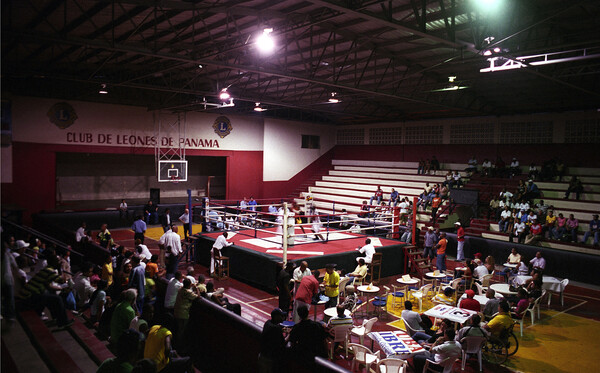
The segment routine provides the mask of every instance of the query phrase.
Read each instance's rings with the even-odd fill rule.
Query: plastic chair
[[[561,303],[561,306],[564,306],[564,299],[563,294],[565,289],[569,282],[569,280],[567,279],[563,279],[561,282],[560,286],[560,290],[559,294]],[[548,294],[548,306],[550,306],[552,295],[552,294],[550,291]]]
[[[493,274],[492,272],[492,274],[488,274],[483,276],[481,280],[481,283],[482,289],[484,289],[486,292],[489,287],[490,283],[490,279],[492,278]]]
[[[381,316],[382,309],[386,314],[387,312],[387,299],[390,292],[391,291],[389,287],[385,286],[384,287],[385,291],[384,295],[380,296],[376,296],[374,299],[371,303],[378,311],[379,318]]]
[[[351,279],[352,278],[347,277],[343,277],[345,278],[340,279],[339,284],[339,288],[338,286],[339,291],[338,300],[338,305],[339,303],[340,296],[345,295],[345,288],[348,283]]]
[[[375,317],[363,322],[363,325],[354,327],[350,330],[350,337],[353,335],[359,337],[360,343],[361,345],[364,344],[364,336],[371,332],[373,326],[377,321],[378,319],[379,318]]]
[[[449,357],[436,364],[434,361],[427,359],[423,369],[423,373],[429,372],[433,372],[438,373],[440,368],[443,368],[443,373],[450,373],[455,363],[458,359],[454,357]],[[435,369],[433,367],[439,367]]]
[[[401,359],[391,358],[387,358],[379,361],[378,366],[378,372],[383,373],[405,373],[408,365],[407,361]]]
[[[482,349],[486,342],[487,338],[483,336],[468,336],[463,338],[462,338],[460,342],[462,347],[462,358],[461,369],[464,370],[465,368],[467,359],[469,354],[476,354],[478,359],[479,365],[479,370],[482,371]]]
[[[333,360],[334,349],[335,347],[335,343],[339,342],[343,342],[345,351],[345,357],[348,358],[348,341],[349,337],[348,335],[350,331],[353,327],[353,325],[339,325],[332,328],[331,331],[333,336],[333,340],[330,340],[329,359]]]
[[[541,296],[536,299],[524,312],[521,318],[519,319],[518,320],[520,324],[520,330],[521,338],[523,335],[523,330],[524,318],[525,320],[527,314],[530,314],[531,320],[531,325],[534,325],[535,312],[537,308],[538,318],[539,321],[540,317],[540,303],[542,299],[545,296],[546,292],[544,289]]]
[[[368,269],[364,276],[358,277],[354,277],[354,286],[358,286],[363,285],[363,281],[364,281],[366,277],[369,272],[369,270]]]
[[[418,291],[411,291],[410,293],[413,299],[418,300],[419,304],[419,312],[423,311],[422,310],[422,301],[432,289],[433,284],[426,284],[421,287]]]
[[[473,282],[476,288],[476,294],[479,295],[484,295],[486,292],[480,284],[476,282]]]
[[[402,316],[401,318],[405,326],[406,331],[409,335],[411,337],[417,332],[424,332],[424,330],[423,329],[419,329],[417,330],[412,328],[408,323]]]
[[[351,343],[347,346],[350,348],[354,355],[351,365],[351,371],[355,371],[354,370],[355,365],[357,362],[360,368],[360,364],[365,364],[367,372],[369,372],[371,364],[375,363],[376,365],[379,361],[380,357],[380,351],[378,351],[374,354],[370,349],[361,345]]]

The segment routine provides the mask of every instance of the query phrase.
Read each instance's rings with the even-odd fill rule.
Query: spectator
[[[508,223],[510,222],[512,215],[511,211],[510,211],[508,206],[505,206],[500,216],[500,220],[498,223],[500,232],[506,232],[508,227]]]
[[[436,303],[443,304],[450,306],[454,306],[454,301],[453,297],[454,289],[448,286],[448,287],[444,288],[442,292],[437,294],[432,298],[432,302]]]
[[[121,335],[128,329],[130,324],[136,313],[134,309],[137,293],[135,289],[126,289],[121,295],[121,299],[114,310],[111,317],[110,326],[111,333],[110,342],[118,345]]]
[[[182,223],[183,227],[184,233],[184,239],[188,239],[189,229],[190,218],[189,213],[189,209],[185,208],[184,213],[177,219]],[[228,227],[229,230],[232,227]],[[231,219],[231,217],[228,218]]]
[[[552,231],[552,236],[557,240],[561,239],[561,238],[564,234],[566,231],[566,218],[564,218],[563,214],[559,212],[554,229]]]
[[[529,179],[533,179],[534,180],[538,177],[539,173],[539,171],[536,165],[532,162],[529,168],[528,177]]]
[[[274,308],[271,313],[271,318],[265,322],[261,335],[260,342],[260,352],[258,361],[260,373],[273,373],[282,371],[284,365],[286,352],[285,348],[286,340],[283,335],[283,329],[281,324],[285,319],[287,314],[288,313],[278,308]]]
[[[297,308],[298,315],[301,321],[294,326],[290,333],[289,340],[292,347],[292,351],[300,357],[307,364],[312,366],[314,363],[314,357],[317,356],[326,357],[326,339],[327,335],[324,328],[321,324],[309,319],[309,309],[305,304]]]
[[[582,242],[584,244],[586,244],[588,238],[592,235],[594,239],[593,240],[593,246],[598,246],[599,242],[600,234],[600,222],[598,214],[594,214],[592,219],[589,224],[589,230],[585,232]]]
[[[469,173],[473,173],[477,172],[477,167],[478,163],[476,158],[474,154],[468,162],[468,167],[464,170]]]
[[[183,286],[182,280],[183,276],[181,272],[177,271],[174,276],[169,282],[166,291],[164,301],[164,305],[165,309],[173,311],[174,309],[176,298],[179,291]]]
[[[98,368],[97,373],[131,372],[134,368],[135,361],[137,360],[139,354],[141,335],[137,331],[129,329],[123,332],[120,339],[115,348],[115,357],[106,359]]]
[[[546,262],[544,258],[542,257],[541,252],[538,251],[533,259],[530,260],[530,264],[533,270],[542,271],[545,269]]]
[[[367,273],[368,269],[368,268],[365,262],[364,258],[359,258],[357,266],[353,272],[346,275],[348,277],[355,278],[359,278],[361,279],[365,277]]]
[[[497,197],[493,196],[490,201],[489,204],[488,212],[487,217],[488,220],[492,219],[499,220],[499,201]]]
[[[444,335],[440,337],[434,342],[429,351],[427,351],[414,355],[413,360],[415,368],[415,372],[419,372],[423,371],[423,368],[427,359],[433,360],[434,362],[438,363],[448,358],[458,358],[461,354],[461,346],[459,342],[455,341],[455,332],[451,327],[444,330]]]
[[[371,243],[371,239],[367,238],[365,241],[365,245],[361,248],[357,248],[357,249],[360,253],[365,255],[364,259],[365,263],[370,264],[372,261],[373,254],[375,253],[375,249],[373,245]],[[355,259],[357,260],[357,263],[359,261],[360,257],[359,257]]]
[[[77,243],[89,241],[89,237],[86,234],[86,229],[87,227],[86,222],[82,222],[80,227],[77,230],[75,234],[75,238]]]
[[[339,289],[340,276],[335,270],[335,264],[326,264],[326,273],[323,280],[323,285],[325,289],[324,293],[329,299],[325,306],[325,308],[335,307],[338,303]]]
[[[515,218],[514,221],[513,227],[511,233],[509,237],[509,242],[513,242],[514,238],[517,238],[517,242],[519,243],[523,243],[525,239],[526,233],[526,224],[522,222],[517,218]]]
[[[527,245],[537,245],[538,243],[542,238],[542,228],[540,224],[538,223],[537,219],[534,219],[529,229],[529,233],[526,237],[524,243]]]
[[[158,372],[163,371],[177,373],[189,372],[193,371],[193,367],[191,357],[178,357],[174,350],[172,350],[172,332],[162,325],[155,325],[150,328],[145,344],[144,353],[144,358],[151,359],[156,363]]]
[[[479,326],[481,322],[481,318],[479,314],[474,314],[468,321],[470,325],[464,325],[458,332],[455,338],[457,341],[461,342],[462,339],[466,337],[488,337],[490,334]]]
[[[581,182],[576,176],[572,176],[571,180],[569,182],[568,188],[565,194],[565,195],[564,199],[568,199],[570,195],[571,192],[575,192],[576,196],[576,200],[580,200],[580,196],[583,191],[583,186]]]
[[[489,274],[489,272],[487,268],[484,264],[480,259],[474,259],[474,263],[476,264],[476,267],[473,272],[473,276],[481,283],[484,276]]]
[[[436,173],[436,171],[440,170],[440,164],[436,157],[437,156],[433,156],[431,161],[430,164],[430,168],[433,172],[434,176]]]
[[[156,224],[158,220],[158,208],[157,206],[153,204],[152,200],[149,200],[147,204],[144,207],[144,213],[145,219],[147,224]]]
[[[192,287],[192,283],[189,278],[184,278],[182,287],[177,294],[177,295],[174,307],[174,312],[177,328],[177,344],[178,350],[184,348],[184,335],[190,316],[190,309],[193,301],[199,297],[196,287]]]
[[[425,163],[422,158],[418,163],[417,174],[424,174],[425,164]]]
[[[143,244],[144,243],[145,235],[144,235],[147,229],[147,225],[146,224],[142,218],[142,215],[138,215],[135,220],[131,227],[131,230],[134,231],[134,241],[137,241],[139,239],[141,244]]]
[[[541,194],[541,193],[538,187],[531,178],[528,182],[527,189],[525,196],[525,198],[529,200],[533,200],[539,198]]]
[[[360,209],[361,212],[359,212],[358,217],[362,218],[366,218],[370,216],[369,215],[370,205],[366,203],[368,202],[365,200],[363,200],[362,205]]]
[[[481,311],[481,307],[480,303],[476,300],[474,299],[475,293],[473,290],[470,289],[465,291],[466,297],[460,302],[459,307],[465,309],[472,310],[476,312],[480,312]]]
[[[498,177],[505,177],[506,175],[506,165],[502,158],[499,156],[498,156],[495,163],[495,175]]]
[[[439,271],[445,271],[446,269],[446,251],[447,243],[446,234],[447,233],[443,232],[440,235],[440,239],[434,249],[437,250],[437,259],[436,266]]]
[[[345,289],[345,296],[344,300],[340,304],[346,309],[350,311],[353,311],[356,304],[357,304],[358,300],[357,296],[355,292],[355,287],[352,285],[348,285]]]
[[[519,162],[516,157],[513,157],[510,167],[509,174],[510,172],[510,178],[512,178],[515,176],[520,174],[521,172]]]
[[[276,283],[278,291],[279,309],[284,310],[286,316],[289,311],[292,297],[292,293],[290,287],[291,276],[290,272],[294,270],[294,262],[287,262],[285,268],[283,267],[283,263],[280,263],[281,269],[278,274],[276,279]]]
[[[430,260],[434,258],[436,254],[433,248],[439,240],[435,232],[434,231],[434,227],[429,225],[428,229],[425,234],[424,241],[424,246],[423,257],[426,258],[430,258]]]
[[[529,306],[529,295],[527,292],[524,288],[520,287],[518,290],[517,295],[519,300],[518,301],[515,308],[514,307],[512,316],[518,319],[522,318],[524,313]]]
[[[90,322],[96,327],[101,318],[104,311],[105,306],[108,302],[106,293],[107,283],[104,279],[97,282],[97,288],[91,296],[89,301],[90,307]]]
[[[481,170],[482,176],[491,176],[492,168],[492,164],[490,160],[486,158],[483,162],[482,165],[482,172]]]
[[[138,312],[141,312],[144,303],[145,293],[145,267],[141,265],[140,256],[134,255],[131,260],[132,268],[129,278],[128,287],[136,289],[137,294],[136,303],[136,308]]]
[[[90,277],[92,276],[93,272],[93,264],[89,262],[85,262],[81,267],[81,271],[77,273],[74,279],[74,284],[73,288],[75,292],[76,301],[77,309],[81,308],[89,302],[90,297],[94,292],[97,289],[91,285]]]
[[[499,311],[497,315],[490,320],[487,324],[483,325],[483,328],[491,333],[493,337],[499,338],[503,331],[513,327],[513,321],[509,314],[510,307],[507,301],[504,300],[499,303]]]
[[[311,276],[311,271],[308,267],[308,265],[306,261],[302,261],[299,267],[295,268],[293,272],[293,278],[295,285],[295,289],[296,291],[303,277],[307,276]]]
[[[101,227],[100,231],[97,236],[99,245],[103,247],[108,249],[110,246],[111,248],[114,243],[114,242],[110,233],[107,228],[107,224],[102,224]]]
[[[456,222],[454,223],[457,228],[457,237],[456,235],[457,243],[457,255],[456,260],[459,261],[464,261],[465,257],[464,254],[465,232],[460,222]]]
[[[437,217],[437,212],[442,201],[440,197],[437,195],[436,194],[432,200],[432,210],[431,215],[432,217],[431,222],[435,225]]]
[[[296,293],[295,297],[294,308],[293,321],[297,323],[300,321],[299,307],[300,308],[304,307],[308,310],[310,306],[312,299],[315,295],[319,293],[319,284],[318,279],[320,275],[319,271],[315,270],[312,274],[312,276],[304,276],[301,281]]]
[[[380,204],[382,200],[383,196],[383,192],[380,186],[378,186],[376,191],[374,195],[370,198],[369,205],[372,205],[374,199],[378,200],[377,201],[377,204]]]
[[[488,300],[484,307],[483,311],[484,317],[485,315],[486,320],[490,320],[498,311],[499,303],[500,303],[500,299],[496,298],[495,295],[495,291],[492,289],[488,289],[486,293],[486,297]]]
[[[241,304],[231,303],[228,298],[224,296],[224,289],[222,288],[214,289],[214,285],[211,281],[206,286],[207,288],[206,297],[213,302],[226,309],[231,311],[241,317]]]
[[[552,238],[552,232],[556,224],[557,217],[554,214],[552,210],[550,210],[546,216],[545,221],[545,223],[542,229],[542,234],[545,238],[546,236],[546,231],[548,234],[548,238]]]
[[[567,234],[568,232],[571,236],[570,239],[571,241],[576,243],[578,241],[577,238],[579,224],[578,220],[574,217],[574,214],[570,214],[568,219],[567,220],[565,226]]]
[[[453,182],[452,187],[459,188],[462,186],[462,182],[460,173],[459,172],[455,170],[452,176],[453,180]]]
[[[398,192],[393,188],[391,189],[389,205],[392,206],[393,203],[394,208],[399,202],[400,197]]]

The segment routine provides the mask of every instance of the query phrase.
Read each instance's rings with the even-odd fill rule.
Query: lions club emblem
[[[221,116],[217,118],[216,119],[212,127],[213,127],[215,133],[221,138],[223,138],[230,134],[233,128],[230,121],[227,117],[223,116]]]
[[[73,107],[69,104],[65,102],[61,102],[52,106],[47,113],[49,120],[56,125],[59,129],[65,129],[71,126],[75,121],[78,118]]]

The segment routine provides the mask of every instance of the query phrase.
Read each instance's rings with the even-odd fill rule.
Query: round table
[[[433,288],[436,289],[438,285],[438,280],[443,279],[444,279],[447,277],[448,277],[445,273],[441,273],[441,271],[438,275],[434,275],[434,272],[427,272],[425,275],[428,277],[433,278]]]
[[[503,283],[498,283],[496,284],[491,284],[489,288],[503,295],[516,295],[517,293],[518,292],[510,291],[509,286],[509,284]]]
[[[482,311],[489,300],[485,294],[481,294],[483,295],[475,295],[474,298],[476,300],[480,303],[481,312]],[[458,304],[460,304],[460,301],[468,297],[466,296],[468,295],[464,294],[459,298],[459,300]],[[497,293],[495,295],[496,298],[503,298],[503,294]]]
[[[329,317],[336,317],[337,315],[337,307],[331,307],[324,310],[324,314]],[[351,313],[350,310],[345,309],[344,314],[346,317],[350,317]]]
[[[369,314],[369,310],[370,294],[375,294],[379,292],[380,288],[376,286],[364,285],[357,287],[357,290],[362,293],[367,294],[366,297],[366,311],[367,315]]]
[[[506,263],[503,264],[504,267],[513,268],[517,268],[518,264]]]

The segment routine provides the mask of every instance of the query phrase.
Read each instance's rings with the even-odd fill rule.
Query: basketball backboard
[[[187,181],[187,168],[188,162],[185,160],[160,160],[158,166],[158,182],[183,182]]]

